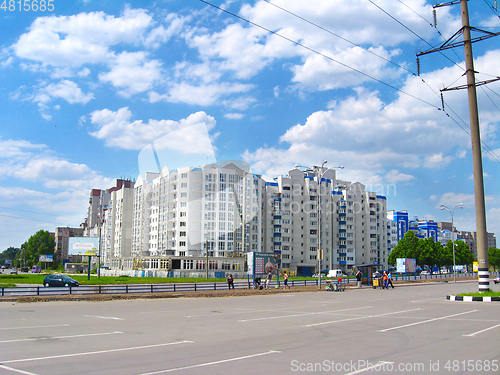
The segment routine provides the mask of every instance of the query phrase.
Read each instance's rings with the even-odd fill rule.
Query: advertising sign
[[[276,254],[270,253],[251,252],[247,254],[248,274],[253,275],[267,275],[270,271],[273,275],[277,275],[277,267],[275,255]]]
[[[39,258],[39,262],[53,262],[53,255],[40,255]]]
[[[93,256],[98,255],[99,251],[99,237],[70,237],[69,242],[68,255],[76,255]]]
[[[397,272],[400,273],[411,273],[416,272],[416,259],[408,258],[397,258]]]

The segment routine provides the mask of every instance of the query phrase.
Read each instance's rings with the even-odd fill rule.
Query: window
[[[181,176],[182,179],[184,179],[188,177],[188,174],[186,173],[182,173]]]
[[[221,172],[220,177],[220,182],[226,182],[226,174],[222,174]]]
[[[181,202],[180,205],[180,207],[186,207],[187,206],[187,202]]]
[[[181,188],[187,188],[187,183],[181,183]]]
[[[181,227],[186,227],[186,222],[180,222],[179,225]]]
[[[185,237],[186,235],[186,231],[180,231],[179,234],[181,237]]]
[[[179,244],[179,246],[184,247],[186,246],[186,242],[184,241],[180,241]]]

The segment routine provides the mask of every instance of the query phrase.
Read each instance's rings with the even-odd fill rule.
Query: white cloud
[[[154,120],[150,119],[148,123],[145,123],[141,120],[132,121],[132,112],[127,108],[122,108],[115,112],[107,109],[93,112],[89,115],[92,123],[98,126],[98,130],[89,134],[94,137],[105,140],[106,146],[132,150],[140,150],[155,141],[170,133],[187,128],[191,129],[193,125],[203,123],[206,125],[206,129],[210,130],[215,127],[215,119],[202,111],[192,114],[186,118],[178,121],[168,120]],[[191,148],[196,142],[196,135],[186,132],[183,140],[179,139],[175,147],[180,149],[185,148]]]
[[[153,85],[155,81],[158,81],[161,77],[161,62],[157,60],[148,61],[146,57],[146,53],[142,52],[129,53],[123,52],[118,55],[113,63],[110,63],[111,71],[107,73],[103,73],[99,74],[100,80],[111,83],[115,87],[120,88],[119,94],[128,97],[134,94],[149,90]]]
[[[94,64],[104,62],[109,58],[109,47],[121,43],[127,43],[136,44],[140,42],[147,28],[151,27],[152,19],[145,10],[137,9],[131,9],[127,7],[121,17],[113,17],[101,12],[86,13],[70,16],[60,16],[38,17],[32,24],[28,32],[22,35],[13,47],[16,56],[43,64],[58,67],[71,67],[76,68],[88,63]]]
[[[394,170],[390,170],[385,176],[385,180],[390,183],[404,182],[413,180],[415,177],[411,175],[399,172],[400,171]]]
[[[94,98],[93,94],[91,93],[84,94],[75,82],[67,80],[63,80],[56,84],[50,84],[43,88],[41,91],[45,93],[52,98],[61,98],[65,100],[71,104],[78,103],[85,104]]]
[[[159,94],[155,92],[151,92],[149,97],[151,102],[166,101],[174,103],[185,103],[195,105],[201,105],[205,106],[214,105],[222,97],[228,95],[241,93],[249,91],[254,85],[234,83],[235,84],[227,83],[193,85],[186,82],[174,83],[167,94]]]
[[[233,120],[238,120],[242,119],[245,115],[241,113],[228,113],[224,115],[225,118]]]

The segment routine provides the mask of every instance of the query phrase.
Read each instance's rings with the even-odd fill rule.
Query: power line
[[[340,35],[313,22],[299,15],[284,8],[273,3],[269,0],[263,0],[271,5],[275,6],[275,7],[300,19],[330,34],[335,36],[340,39],[348,43],[364,50],[369,53],[386,61],[404,70],[405,70],[413,75],[417,75],[416,73],[410,70],[405,67],[398,64],[362,46],[345,38]]]
[[[1,207],[0,205],[0,209],[4,209],[18,211],[30,213],[45,215],[52,216],[60,217],[61,215],[45,213],[37,212],[28,210],[18,209],[6,207]]]
[[[0,216],[12,218],[17,219],[33,221],[48,223],[53,224],[58,224],[58,223],[42,220],[40,220],[24,217],[15,216],[3,214],[0,214]]]
[[[339,61],[299,42],[280,34],[276,31],[271,30],[265,27],[227,10],[220,7],[209,2],[205,0],[198,0],[208,5],[233,16],[234,17],[266,31],[290,42],[305,49],[317,54],[346,68],[356,72],[364,76],[384,85],[426,104],[440,110],[442,109],[433,104],[415,96],[390,84],[385,82],[366,73]]]
[[[227,10],[211,3],[205,0],[199,0],[202,2],[232,16],[284,39],[296,45],[308,50],[358,73],[363,75],[384,85],[413,98],[428,105],[444,112],[447,116],[469,135],[470,135],[466,127],[461,126],[458,121],[451,116],[444,109],[415,96],[388,83],[382,81],[372,76],[320,52],[299,42],[280,34],[276,31],[271,30],[265,27]],[[298,15],[272,3],[267,0],[263,0],[268,3],[288,13],[297,17],[302,20],[319,28],[352,44],[357,46],[358,45]],[[426,41],[402,23],[372,1],[367,0],[374,5],[423,41],[432,47],[432,45]],[[482,147],[486,152],[490,153],[495,160],[499,162],[500,161],[493,152],[487,151],[492,149],[482,142]],[[439,96],[426,81],[421,78],[422,82],[426,84],[437,97]],[[452,109],[452,112],[467,126],[464,120]],[[443,54],[447,59],[451,61],[454,65],[459,66],[447,56]],[[398,65],[382,57],[384,59],[396,65]],[[405,69],[414,75],[415,74],[407,69]],[[380,58],[381,56],[374,54]],[[366,49],[360,46],[360,48]]]

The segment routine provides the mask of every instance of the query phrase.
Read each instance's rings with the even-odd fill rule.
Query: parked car
[[[10,274],[18,274],[18,272],[16,268],[12,268],[10,272]]]
[[[497,276],[497,277],[493,279],[493,280],[495,284],[500,283],[500,276]]]
[[[48,275],[44,277],[43,285],[46,287],[55,287],[62,286],[66,287],[73,286],[79,286],[79,282],[69,277],[69,276],[57,274],[51,274],[53,275]]]
[[[420,273],[420,276],[426,276],[431,275],[430,271],[424,270]]]

